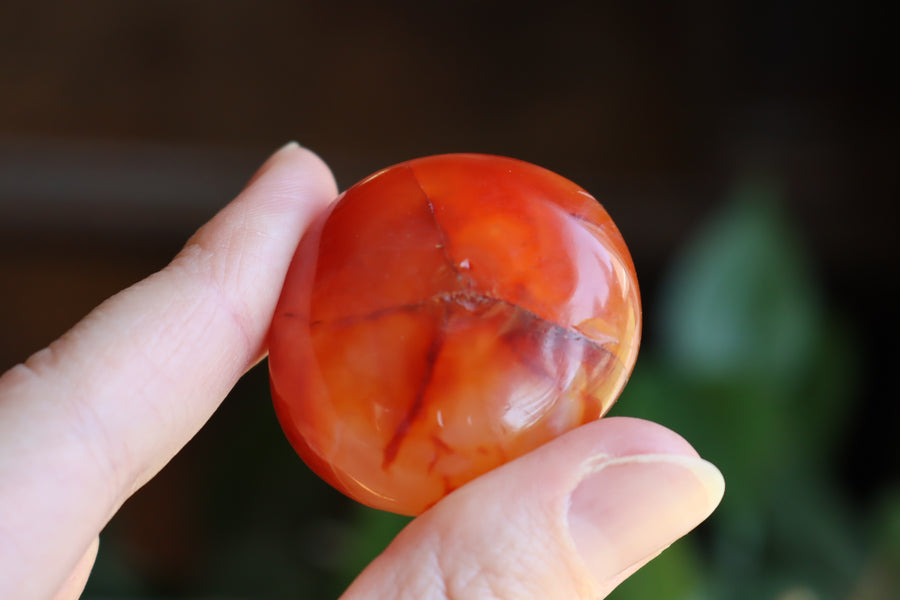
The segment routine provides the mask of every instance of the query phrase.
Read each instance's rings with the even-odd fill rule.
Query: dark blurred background
[[[613,216],[633,251],[645,302],[645,338],[635,374],[615,412],[657,419],[681,432],[724,470],[730,488],[719,514],[616,591],[614,598],[888,599],[900,597],[900,473],[897,350],[898,99],[892,22],[873,8],[802,1],[633,3],[363,2],[0,1],[0,368],[6,369],[54,339],[102,299],[162,267],[193,231],[233,196],[269,152],[292,138],[318,152],[333,168],[342,188],[386,165],[433,152],[471,151],[511,155],[555,170],[596,194]],[[106,530],[86,598],[234,597],[239,598],[334,597],[406,521],[356,506],[319,482],[294,455],[274,419],[264,365],[245,377],[209,424],[171,465],[127,504]]]

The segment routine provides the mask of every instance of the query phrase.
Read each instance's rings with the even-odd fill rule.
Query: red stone
[[[289,270],[270,333],[270,373],[276,411],[285,433],[306,464],[333,486],[368,506],[408,515],[418,514],[468,481],[580,425],[603,416],[619,395],[636,360],[641,322],[639,293],[633,265],[622,237],[603,207],[583,189],[558,175],[528,163],[495,156],[460,154],[420,158],[385,169],[351,187],[301,241]]]

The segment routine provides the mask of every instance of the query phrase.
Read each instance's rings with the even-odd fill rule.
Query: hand
[[[203,425],[241,375],[264,356],[266,333],[291,256],[305,228],[336,197],[336,186],[326,166],[310,152],[291,143],[270,158],[235,201],[198,231],[168,267],[101,304],[63,337],[0,377],[0,599],[77,598],[95,560],[99,533],[125,500],[158,472]],[[590,423],[462,487],[411,523],[347,590],[346,598],[595,598],[604,596],[619,582],[710,514],[724,492],[721,475],[676,434],[649,422],[619,418]]]

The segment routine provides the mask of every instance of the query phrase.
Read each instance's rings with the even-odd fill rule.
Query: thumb
[[[345,600],[360,598],[522,598],[573,599],[602,598],[629,575],[710,515],[723,496],[724,482],[717,468],[700,458],[690,445],[675,433],[651,422],[627,418],[609,418],[585,425],[528,454],[461,487],[409,524],[347,590]]]

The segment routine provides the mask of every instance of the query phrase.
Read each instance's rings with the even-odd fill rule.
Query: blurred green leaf
[[[660,319],[655,325],[661,332],[661,354],[641,358],[621,403],[624,411],[658,420],[684,434],[703,454],[718,464],[729,482],[729,493],[722,508],[726,512],[751,510],[763,504],[762,496],[772,476],[796,468],[806,469],[819,461],[838,432],[851,397],[856,361],[846,326],[824,312],[821,291],[815,283],[798,234],[791,227],[772,182],[756,181],[742,185],[733,198],[701,231],[675,262],[662,293]],[[653,328],[652,314],[647,326]]]
[[[844,599],[860,575],[866,540],[860,532],[860,517],[842,500],[836,479],[837,445],[855,389],[860,353],[847,324],[828,313],[799,238],[781,207],[778,191],[771,183],[756,181],[744,185],[675,261],[661,298],[662,311],[647,316],[645,327],[660,330],[660,348],[646,348],[614,413],[650,418],[679,432],[724,472],[727,489],[722,504],[705,529],[706,552],[699,554],[707,586],[693,598],[761,599],[791,598]],[[649,593],[645,597],[675,597]]]
[[[803,370],[814,343],[820,305],[801,246],[786,224],[786,219],[780,210],[779,195],[772,183],[752,182],[740,187],[735,197],[698,235],[675,264],[662,298],[663,317],[660,323],[664,352],[669,361],[685,372],[708,379],[728,378],[764,384],[768,387],[792,380],[796,372]]]

